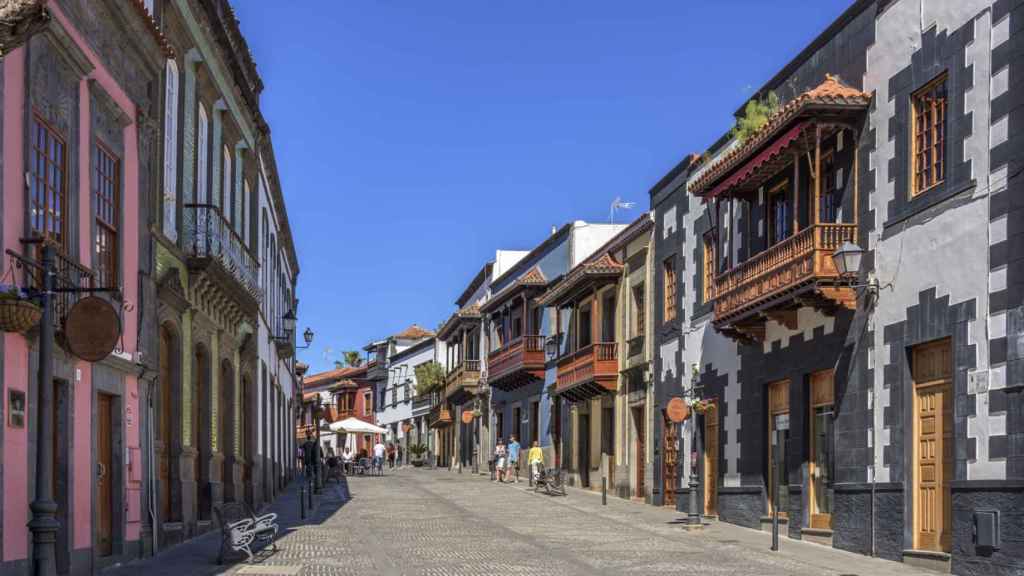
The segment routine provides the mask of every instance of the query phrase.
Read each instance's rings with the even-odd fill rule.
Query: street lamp
[[[553,359],[557,355],[558,351],[559,335],[557,334],[547,337],[545,344],[545,349],[546,355],[549,360]]]
[[[859,272],[864,251],[861,247],[851,242],[847,241],[842,244],[832,255],[832,259],[837,271],[841,277],[847,277],[855,275]]]
[[[314,338],[314,334],[311,328],[307,327],[304,332],[303,335],[305,346],[297,346],[297,348],[309,348]]]

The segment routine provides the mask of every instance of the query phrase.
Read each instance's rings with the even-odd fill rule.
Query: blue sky
[[[234,0],[237,13],[265,84],[261,107],[271,127],[299,261],[299,331],[310,325],[317,335],[312,347],[298,356],[316,371],[330,367],[340,354],[415,323],[434,328],[454,310],[454,300],[496,249],[531,249],[556,225],[578,219],[606,222],[610,204],[617,195],[638,205],[620,219],[632,219],[649,206],[648,189],[687,153],[703,151],[732,125],[732,115],[744,101],[850,5],[852,0],[683,2],[559,1],[318,1]]]

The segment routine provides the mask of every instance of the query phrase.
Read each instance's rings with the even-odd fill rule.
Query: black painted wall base
[[[964,481],[955,483],[952,488],[953,530],[952,568],[953,574],[975,576],[1004,576],[1024,574],[1024,542],[1021,538],[1021,531],[1024,526],[1024,481]],[[976,546],[974,539],[974,512],[981,510],[998,510],[1000,514],[1001,542],[998,549],[989,549]]]
[[[762,486],[742,486],[738,487],[719,487],[718,502],[719,518],[723,521],[754,529],[760,529],[760,520],[766,509]]]

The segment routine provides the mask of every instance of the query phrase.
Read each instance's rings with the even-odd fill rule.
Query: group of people
[[[521,447],[515,435],[511,435],[509,443],[505,444],[502,438],[497,438],[495,449],[495,475],[493,480],[497,482],[519,482],[519,467]],[[527,461],[532,479],[536,480],[539,476],[544,464],[543,452],[535,439],[527,453]]]
[[[296,455],[300,472],[307,473],[312,473],[318,460],[321,464],[326,464],[329,469],[341,464],[347,472],[351,470],[353,463],[364,458],[369,458],[368,452],[364,449],[354,452],[351,447],[346,445],[339,457],[335,454],[333,446],[328,446],[326,451],[314,440],[310,439],[298,447]],[[404,451],[402,445],[389,442],[385,445],[382,441],[378,440],[372,448],[373,456],[371,462],[374,469],[383,470],[384,466],[393,469],[397,466],[402,466]]]

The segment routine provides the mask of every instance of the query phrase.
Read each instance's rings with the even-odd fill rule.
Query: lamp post
[[[696,415],[691,413],[691,442],[689,458],[690,472],[688,503],[688,518],[687,525],[690,530],[701,528],[702,524],[698,507],[698,495],[699,481],[697,473],[697,436]],[[690,390],[684,392],[684,396],[689,396],[691,403],[695,405],[700,401],[700,390],[704,386],[699,386],[692,380]]]

